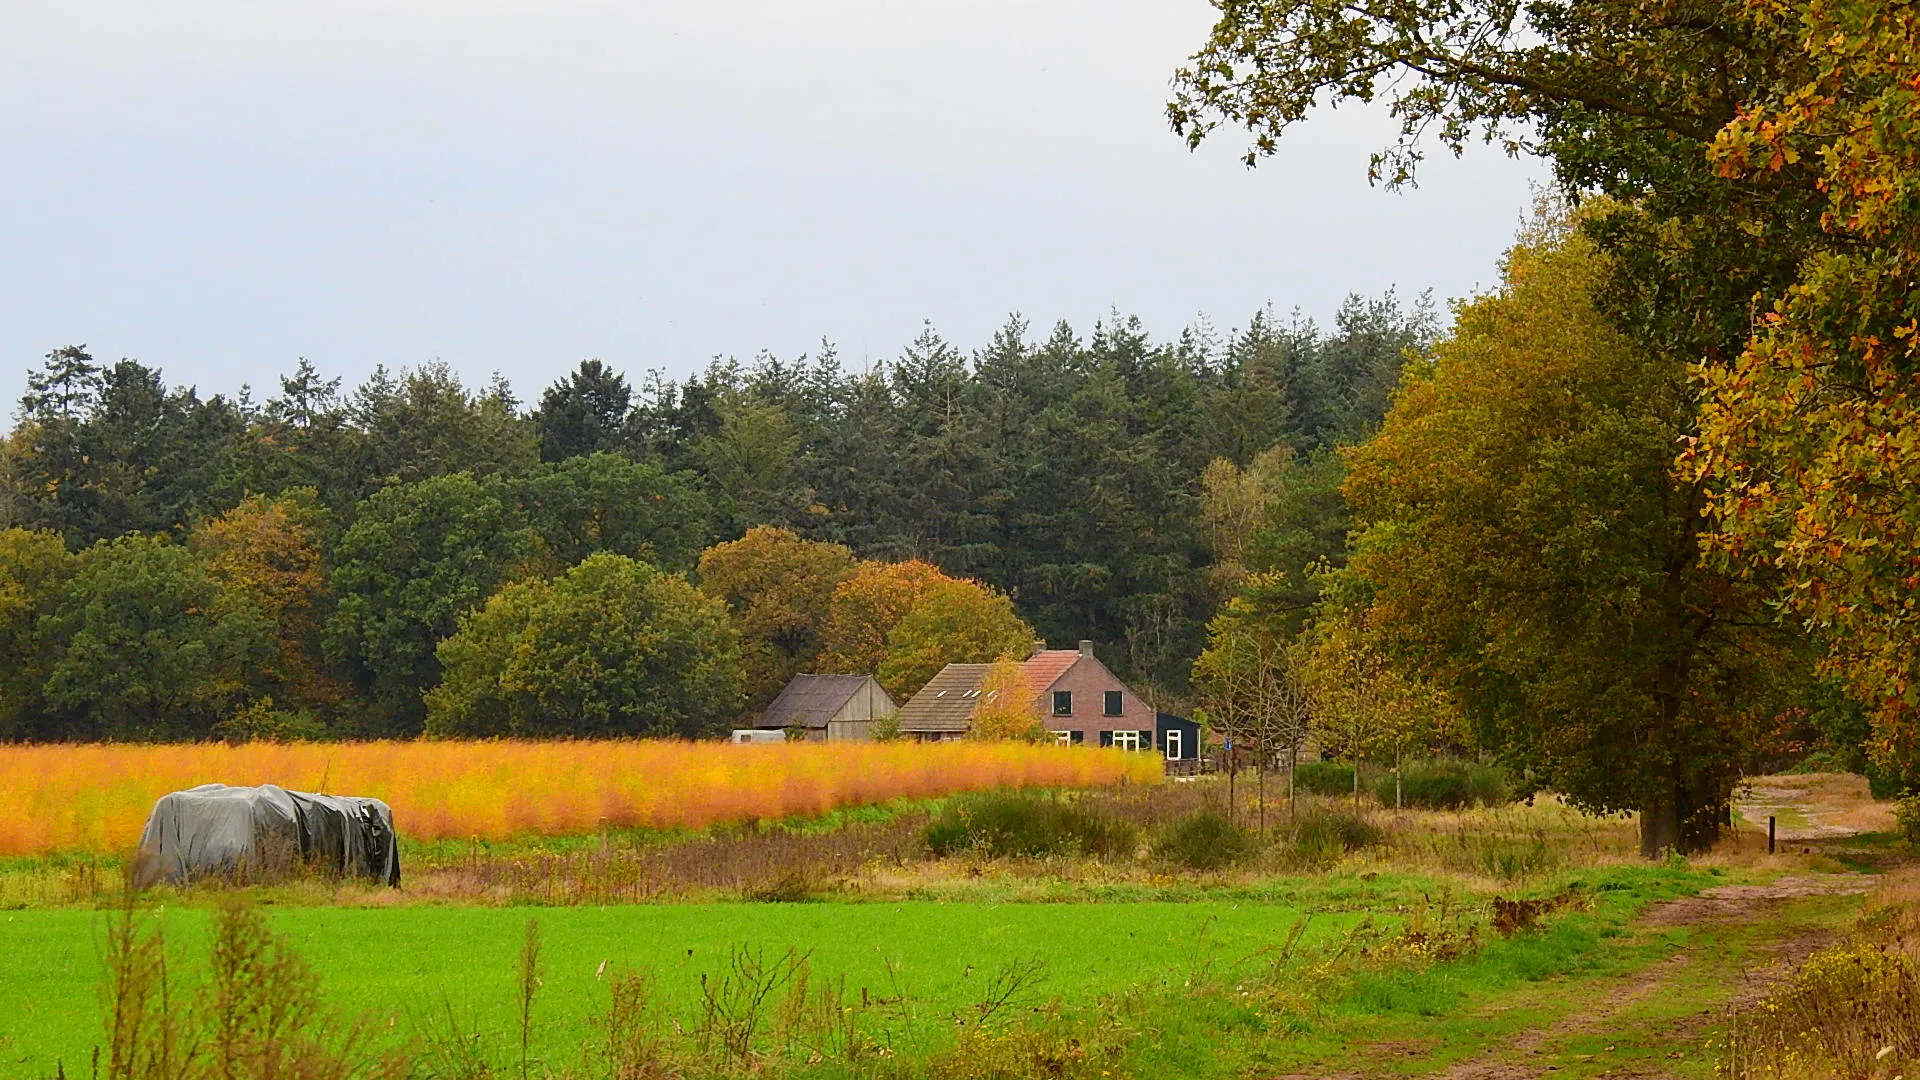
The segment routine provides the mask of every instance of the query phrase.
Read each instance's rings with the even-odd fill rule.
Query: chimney
[[[1089,639],[1083,639],[1079,641],[1078,648],[1079,653],[1082,657],[1089,658],[1094,658],[1094,642]]]
[[[1048,650],[1047,642],[1042,639],[1036,639],[1032,642],[1030,656],[1037,656]]]

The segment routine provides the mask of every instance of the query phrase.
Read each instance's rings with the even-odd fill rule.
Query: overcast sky
[[[1201,314],[1234,326],[1265,302],[1325,319],[1346,292],[1460,295],[1486,285],[1543,169],[1485,150],[1458,161],[1437,154],[1414,193],[1369,187],[1365,159],[1392,134],[1382,115],[1352,108],[1320,114],[1256,172],[1238,165],[1238,135],[1191,155],[1162,119],[1170,72],[1204,39],[1212,8],[1194,0],[460,0],[73,1],[16,6],[0,43],[0,391],[10,403],[47,350],[84,341],[101,357],[135,356],[206,392],[271,388],[299,355],[352,384],[378,363],[402,367],[441,357],[475,382],[502,371],[526,400],[583,357],[599,357],[635,375],[652,366],[681,375],[716,354],[801,353],[829,337],[851,365],[891,356],[929,320],[952,341],[975,347],[1014,310],[1043,327],[1065,317],[1083,329],[1115,307],[1170,337]]]

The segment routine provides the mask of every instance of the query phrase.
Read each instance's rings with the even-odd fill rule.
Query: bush
[[[1080,854],[1105,857],[1130,855],[1137,845],[1137,831],[1133,825],[1100,815],[1059,799],[1016,793],[999,793],[956,799],[925,831],[926,844],[935,855],[943,856],[969,850],[996,857],[1034,857],[1057,854]]]
[[[1346,810],[1330,808],[1319,808],[1298,813],[1289,827],[1287,838],[1288,860],[1301,866],[1327,866],[1335,862],[1346,853],[1381,843],[1385,837],[1383,831],[1363,816]]]
[[[1905,777],[1899,773],[1888,773],[1870,763],[1866,770],[1871,798],[1878,800],[1885,800],[1897,798],[1909,785]]]
[[[1438,759],[1412,762],[1400,769],[1399,794],[1403,806],[1431,809],[1459,809],[1478,805],[1487,806],[1502,805],[1510,800],[1506,772],[1497,766],[1453,759]],[[1384,806],[1396,806],[1396,788],[1394,775],[1390,771],[1378,780],[1374,788],[1375,795]]]
[[[1295,770],[1294,785],[1296,792],[1324,796],[1350,796],[1354,790],[1354,766],[1348,763],[1330,762],[1306,762],[1298,765]]]
[[[1218,811],[1207,809],[1172,823],[1155,837],[1151,850],[1154,858],[1196,870],[1216,870],[1239,863],[1253,854],[1257,847],[1257,840],[1250,831],[1236,826]]]
[[[1894,810],[1898,833],[1905,839],[1911,842],[1920,844],[1920,793],[1909,792],[1895,803]]]

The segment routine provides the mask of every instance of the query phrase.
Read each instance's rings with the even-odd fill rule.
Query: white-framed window
[[[1112,736],[1112,745],[1117,748],[1129,750],[1139,750],[1141,745],[1140,732],[1136,730],[1115,730]]]
[[[1057,742],[1064,745],[1072,742],[1072,738],[1073,732],[1069,730],[1050,730],[1050,734],[1055,737]]]
[[[1178,760],[1182,754],[1182,732],[1176,728],[1171,728],[1165,734],[1165,757],[1170,760]]]

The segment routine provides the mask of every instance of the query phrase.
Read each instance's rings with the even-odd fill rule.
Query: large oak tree
[[[1692,430],[1693,399],[1685,365],[1642,350],[1607,324],[1593,304],[1605,263],[1585,238],[1548,223],[1509,254],[1501,289],[1459,308],[1455,333],[1435,349],[1431,364],[1410,371],[1378,437],[1349,453],[1347,493],[1361,525],[1351,569],[1372,592],[1372,628],[1461,702],[1478,743],[1589,811],[1639,811],[1645,853],[1708,847],[1722,828],[1752,723],[1778,707],[1770,692],[1793,667],[1788,641],[1767,617],[1761,589],[1701,563],[1704,491],[1670,469],[1678,441]]]

